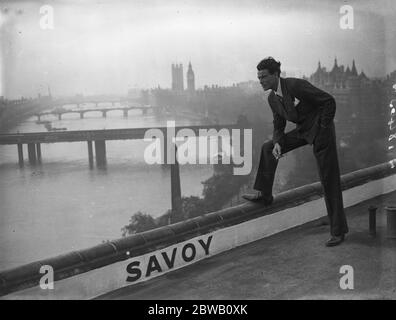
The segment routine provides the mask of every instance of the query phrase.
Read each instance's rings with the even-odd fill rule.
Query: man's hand
[[[281,152],[281,145],[280,147],[279,143],[275,143],[272,153],[274,157],[278,160],[279,159],[283,156]]]

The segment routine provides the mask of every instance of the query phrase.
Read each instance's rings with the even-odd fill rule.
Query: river
[[[156,217],[167,211],[171,206],[170,170],[160,165],[148,165],[143,159],[144,149],[148,143],[141,140],[121,140],[119,141],[106,141],[107,169],[89,169],[87,147],[87,142],[42,144],[42,165],[30,166],[27,161],[27,149],[24,145],[25,166],[19,169],[18,162],[17,149],[15,145],[0,146],[0,270],[9,268],[41,259],[92,246],[104,241],[121,237],[121,229],[135,212],[141,211]],[[101,112],[86,113],[84,119],[80,119],[80,114],[64,114],[59,121],[55,115],[46,115],[40,120],[51,120],[53,127],[65,127],[69,130],[108,129],[165,126],[167,120],[176,120],[176,125],[189,125],[200,124],[193,120],[163,117],[159,118],[152,114],[142,115],[140,111],[131,110],[127,119],[123,117],[122,111],[110,111],[104,119]],[[203,188],[201,183],[213,174],[213,165],[184,165],[180,167],[182,196],[201,196]],[[31,117],[14,128],[9,132],[38,132],[46,131],[44,125],[36,123],[37,117]],[[95,106],[86,104],[83,108],[92,108]]]

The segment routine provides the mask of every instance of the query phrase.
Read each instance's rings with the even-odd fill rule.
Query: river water
[[[149,143],[141,140],[122,140],[118,141],[106,141],[107,169],[89,169],[87,142],[41,144],[42,156],[42,165],[30,166],[27,161],[27,147],[24,145],[25,167],[19,169],[18,162],[17,149],[15,145],[0,146],[0,270],[12,267],[75,250],[81,249],[98,244],[103,241],[121,237],[121,229],[135,212],[141,211],[157,217],[171,208],[170,169],[159,165],[149,165],[143,160],[144,149]],[[65,127],[69,130],[103,129],[165,126],[167,120],[176,120],[176,125],[189,125],[200,124],[194,120],[160,117],[150,114],[142,115],[140,111],[129,111],[129,118],[123,118],[122,111],[112,111],[107,113],[107,118],[102,118],[102,112],[87,112],[84,119],[80,119],[79,114],[64,114],[60,121],[53,115],[44,116],[41,120],[51,120],[53,127]],[[201,182],[213,175],[213,165],[187,165],[180,166],[182,196],[201,196],[203,187]],[[33,117],[21,123],[9,132],[39,132],[46,131],[44,125],[36,123],[37,118]],[[96,106],[87,104],[83,108],[92,108]]]

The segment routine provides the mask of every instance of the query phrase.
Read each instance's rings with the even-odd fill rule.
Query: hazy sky
[[[0,38],[1,42],[0,61],[2,80],[2,94],[9,98],[24,96],[36,96],[38,92],[46,95],[48,83],[54,95],[117,93],[125,94],[130,87],[149,88],[159,86],[168,89],[171,85],[171,63],[182,63],[186,73],[188,62],[192,62],[198,88],[208,84],[227,85],[256,78],[255,66],[263,57],[271,55],[282,62],[282,67],[288,74],[309,75],[317,68],[318,59],[329,69],[337,56],[339,64],[350,65],[354,57],[359,72],[363,69],[368,77],[381,77],[396,68],[396,45],[394,20],[396,5],[393,0],[373,1],[269,1],[265,0],[223,1],[49,1],[24,1],[0,2]],[[344,30],[340,28],[340,5],[351,4],[354,10],[354,30]],[[54,8],[54,30],[40,28],[40,7],[47,4]]]

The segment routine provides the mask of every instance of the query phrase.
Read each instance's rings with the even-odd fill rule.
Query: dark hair
[[[267,69],[270,74],[274,74],[276,71],[280,76],[281,70],[280,68],[281,64],[278,60],[277,62],[273,57],[267,57],[260,61],[258,65],[257,64],[257,69],[258,71],[262,70]]]

